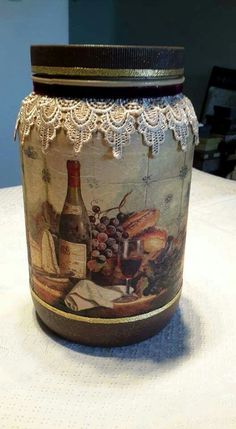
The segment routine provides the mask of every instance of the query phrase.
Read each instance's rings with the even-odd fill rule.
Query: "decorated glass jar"
[[[190,100],[182,94],[183,80],[183,47],[72,45],[68,46],[32,46],[31,51],[32,73],[34,91],[23,100],[17,122],[20,145],[31,292],[37,315],[50,329],[65,338],[85,344],[107,346],[123,345],[139,341],[153,335],[167,323],[177,307],[181,293],[187,217],[194,146],[198,138],[198,123]]]

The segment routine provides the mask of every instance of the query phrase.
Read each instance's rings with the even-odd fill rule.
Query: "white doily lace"
[[[198,122],[191,101],[183,95],[169,96],[158,98],[97,100],[93,99],[75,99],[51,98],[47,96],[42,96],[32,93],[23,100],[16,124],[16,131],[20,127],[21,145],[30,133],[32,127],[36,125],[44,153],[49,148],[50,144],[55,138],[58,129],[63,128],[66,132],[69,140],[73,146],[75,153],[80,152],[82,145],[87,143],[91,138],[93,133],[97,131],[103,132],[105,140],[112,146],[114,157],[118,159],[122,158],[122,148],[129,143],[131,134],[137,131],[143,135],[144,143],[152,147],[153,156],[158,155],[160,146],[165,141],[165,133],[168,129],[172,130],[175,140],[180,143],[182,150],[187,150],[190,129],[191,127],[194,138],[194,143],[198,144]]]

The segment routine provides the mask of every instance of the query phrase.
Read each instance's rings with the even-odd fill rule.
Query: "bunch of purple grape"
[[[119,243],[124,239],[127,239],[129,235],[123,228],[121,224],[126,219],[126,215],[120,212],[116,217],[109,218],[108,216],[102,214],[99,206],[93,205],[92,207],[93,215],[90,215],[89,218],[91,226],[92,240],[92,251],[91,255],[93,259],[100,263],[105,263],[107,259],[111,258],[117,255],[119,247]]]
[[[162,289],[173,289],[175,285],[179,285],[181,281],[182,275],[182,268],[184,254],[185,240],[183,240],[180,249],[174,246],[174,236],[169,236],[167,240],[165,248],[161,250],[155,261],[151,259],[148,263],[148,269],[146,272],[149,283],[148,287],[143,291],[144,295],[156,294]]]

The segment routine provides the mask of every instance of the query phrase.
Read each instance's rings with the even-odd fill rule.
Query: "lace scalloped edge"
[[[153,156],[159,153],[160,145],[164,143],[166,130],[172,130],[174,139],[179,143],[182,150],[186,151],[191,143],[190,130],[192,131],[192,143],[198,144],[198,122],[194,109],[190,100],[182,94],[157,98],[94,100],[96,99],[66,99],[39,95],[32,93],[23,100],[17,119],[15,133],[19,132],[20,140],[22,146],[34,126],[36,127],[42,147],[43,153],[48,150],[52,141],[56,138],[57,130],[64,129],[70,142],[73,146],[75,153],[79,153],[83,145],[91,140],[93,133],[99,131],[103,133],[105,139],[112,148],[114,157],[118,159],[122,158],[122,151],[124,146],[130,143],[130,136],[138,131],[143,137],[143,141],[146,145],[151,147]]]

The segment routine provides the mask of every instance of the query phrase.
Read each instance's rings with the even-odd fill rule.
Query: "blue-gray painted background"
[[[16,185],[20,183],[20,174],[18,154],[18,149],[17,145],[13,143],[13,131],[16,117],[22,98],[28,94],[32,89],[30,71],[30,63],[29,50],[31,44],[48,44],[52,43],[59,44],[63,44],[68,43],[68,0],[0,0],[0,92],[1,96],[0,103],[0,187],[11,186]]]

